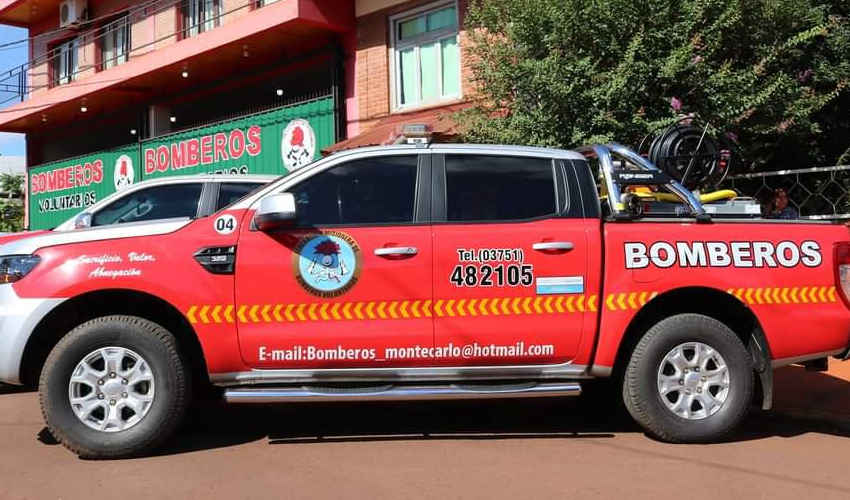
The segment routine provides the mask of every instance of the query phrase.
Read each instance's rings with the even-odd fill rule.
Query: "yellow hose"
[[[699,195],[700,203],[708,203],[723,200],[734,199],[739,195],[733,190],[727,189]],[[642,198],[653,198],[659,201],[672,202],[681,202],[680,198],[670,193],[648,192],[634,192],[633,194]]]

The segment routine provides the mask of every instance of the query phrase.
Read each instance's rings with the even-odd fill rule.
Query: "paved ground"
[[[742,431],[727,443],[700,446],[668,445],[647,438],[626,419],[609,417],[604,408],[580,404],[578,400],[535,400],[496,402],[306,405],[270,409],[211,407],[191,424],[159,456],[134,460],[97,462],[78,460],[54,442],[43,427],[35,394],[10,392],[0,395],[0,498],[158,498],[567,498],[680,499],[757,498],[850,498],[850,362],[833,368],[829,373],[808,373],[795,367],[777,373],[778,412],[752,414]]]

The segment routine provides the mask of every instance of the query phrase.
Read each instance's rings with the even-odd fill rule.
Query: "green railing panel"
[[[283,175],[318,158],[322,149],[334,143],[335,135],[335,119],[333,97],[329,97],[291,106],[156,138],[141,143],[142,178],[147,179],[165,176],[209,173],[244,174],[264,174]]]
[[[30,229],[51,229],[122,187],[141,181],[165,176],[207,174],[259,174],[284,175],[319,158],[322,150],[335,142],[337,120],[333,98],[329,96],[168,135],[126,146],[34,167],[29,170]]]
[[[91,205],[122,188],[133,184],[141,180],[138,143],[74,158],[50,163],[29,169],[28,174],[28,198],[31,229],[51,229]]]

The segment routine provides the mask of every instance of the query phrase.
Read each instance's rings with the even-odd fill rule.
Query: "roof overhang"
[[[38,23],[52,16],[54,12],[58,11],[61,0],[0,0],[0,24],[4,24],[21,27],[28,27]]]
[[[452,117],[454,113],[470,107],[474,104],[470,102],[461,102],[434,108],[395,114],[380,119],[364,132],[356,136],[334,144],[324,149],[325,154],[361,147],[395,144],[400,140],[405,139],[405,125],[421,125],[426,129],[431,140],[435,142],[444,142],[457,135],[457,127]]]
[[[52,128],[81,119],[80,106],[84,102],[90,116],[149,100],[157,96],[177,95],[190,89],[199,82],[215,81],[223,73],[222,68],[232,71],[255,71],[265,64],[282,63],[327,44],[331,36],[354,29],[353,5],[343,0],[287,0],[268,5],[232,22],[196,36],[132,58],[127,63],[36,94],[29,99],[0,111],[0,131],[26,133],[46,126]],[[188,79],[181,78],[181,73],[187,68],[192,76]]]

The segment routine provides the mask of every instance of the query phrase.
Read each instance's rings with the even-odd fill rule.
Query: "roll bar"
[[[660,172],[656,166],[630,149],[620,144],[614,143],[603,145],[599,144],[581,147],[576,150],[588,158],[598,158],[604,182],[608,194],[607,198],[612,214],[616,215],[625,213],[625,207],[622,201],[622,190],[615,180],[613,157],[618,157],[629,162],[642,170]],[[697,197],[680,183],[671,177],[669,182],[662,185],[689,207],[692,215],[699,221],[710,221],[710,217]]]

